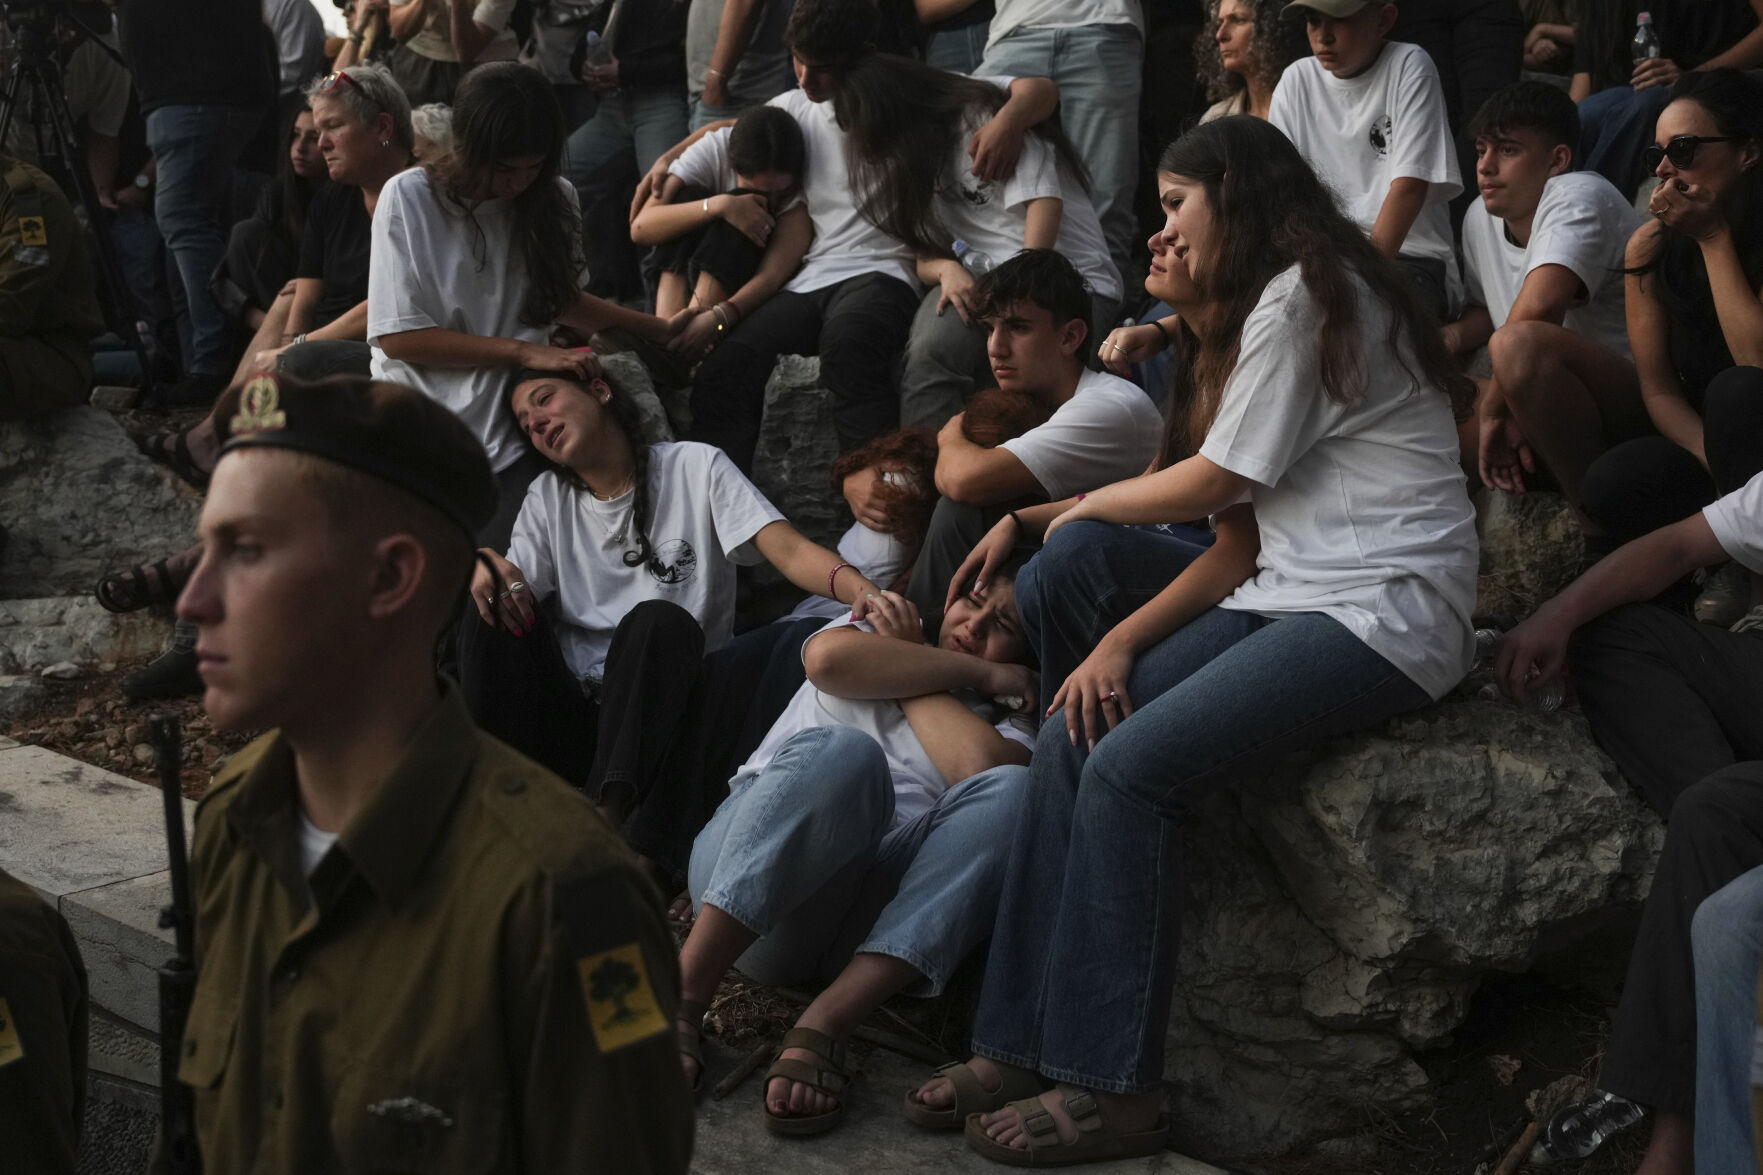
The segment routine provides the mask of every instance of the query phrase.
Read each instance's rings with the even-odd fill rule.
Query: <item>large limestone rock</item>
[[[754,481],[771,502],[808,537],[830,548],[835,545],[849,522],[843,498],[832,489],[828,476],[839,451],[829,394],[820,383],[818,358],[781,355],[767,384],[762,428],[754,464]]]
[[[1565,498],[1556,493],[1534,491],[1518,494],[1489,489],[1477,496],[1478,532],[1481,542],[1480,576],[1474,616],[1510,628],[1571,582],[1584,565],[1585,546],[1580,526]]]
[[[1458,698],[1366,734],[1300,755],[1204,805],[1187,831],[1187,908],[1168,1044],[1177,1140],[1203,1154],[1239,1154],[1288,1150],[1360,1127],[1368,1106],[1391,1112],[1423,1104],[1430,1092],[1413,1052],[1446,1043],[1464,1017],[1481,975],[1520,970],[1643,897],[1663,836],[1661,825],[1620,780],[1575,713],[1538,715],[1498,703]]]
[[[0,523],[10,534],[0,560],[0,600],[87,594],[100,575],[180,550],[194,541],[199,498],[138,453],[113,416],[83,405],[36,422],[0,424]]]
[[[169,627],[166,616],[156,610],[117,615],[106,611],[89,595],[0,601],[0,674],[35,673],[54,665],[69,662],[84,666],[149,658],[162,650]]]

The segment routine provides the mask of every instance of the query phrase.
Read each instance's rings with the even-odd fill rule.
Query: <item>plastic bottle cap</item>
[[[1637,14],[1637,24],[1642,24],[1651,25],[1652,19],[1650,12],[1642,11]]]

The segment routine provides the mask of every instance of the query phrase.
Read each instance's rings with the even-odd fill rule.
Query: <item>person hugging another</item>
[[[983,327],[992,375],[1000,389],[1038,401],[1050,414],[1044,423],[989,449],[965,435],[963,413],[948,419],[939,433],[935,484],[941,495],[907,593],[923,613],[935,616],[948,593],[950,574],[985,531],[1014,505],[1064,498],[1142,473],[1156,455],[1162,424],[1155,406],[1140,388],[1114,375],[1085,369],[1091,300],[1082,277],[1070,261],[1050,249],[1026,249],[981,278],[973,292],[974,315]]]
[[[670,167],[666,179],[648,198],[629,228],[634,243],[655,246],[660,273],[656,299],[657,314],[666,319],[685,309],[694,311],[673,347],[691,361],[701,357],[796,274],[814,234],[801,190],[806,161],[803,134],[794,116],[775,106],[759,106],[740,116],[727,136],[708,135],[693,143]]]
[[[735,773],[725,800],[692,846],[689,890],[698,914],[681,952],[680,1050],[688,1081],[697,1086],[704,1068],[699,1045],[703,1013],[731,965],[764,984],[828,984],[802,1013],[767,1075],[762,1114],[767,1129],[785,1135],[821,1134],[841,1121],[849,1078],[844,1043],[865,1017],[898,992],[934,998],[990,929],[1030,752],[1033,725],[1011,713],[1033,703],[1034,677],[1010,585],[1013,563],[1002,569],[986,597],[963,596],[950,607],[932,643],[926,643],[918,612],[905,598],[888,591],[868,603],[865,619],[833,621],[801,646],[807,679],[752,757]]]
[[[736,565],[768,561],[800,589],[851,603],[880,591],[846,561],[803,538],[718,449],[694,442],[645,444],[634,402],[605,377],[587,381],[545,371],[527,371],[514,385],[507,404],[512,421],[547,468],[529,486],[505,554],[486,548],[471,589],[480,622],[463,623],[458,640],[461,675],[468,704],[483,727],[585,790],[666,880],[682,877],[691,840],[716,805],[739,754],[739,734],[749,726],[753,687],[785,626],[766,625],[733,641]],[[761,732],[776,715],[763,715]]]
[[[1461,299],[1461,292],[1447,203],[1463,189],[1439,75],[1427,53],[1418,46],[1386,40],[1398,12],[1387,0],[1294,0],[1304,11],[1313,56],[1293,62],[1282,77],[1272,99],[1268,119],[1286,135],[1380,252],[1400,263],[1437,319],[1445,322]]]

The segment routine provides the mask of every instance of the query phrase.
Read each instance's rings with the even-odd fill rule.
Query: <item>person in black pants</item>
[[[1603,1089],[1656,1110],[1653,1140],[1642,1173],[1690,1175],[1694,1107],[1696,1015],[1690,931],[1697,904],[1716,890],[1763,862],[1763,633],[1763,611],[1755,610],[1728,632],[1645,602],[1694,568],[1732,558],[1753,572],[1763,571],[1763,473],[1690,517],[1631,542],[1605,558],[1503,639],[1496,661],[1496,677],[1508,695],[1521,699],[1560,673],[1567,660],[1594,735],[1632,785],[1669,823],[1667,842],[1644,913],[1600,1080]]]
[[[1674,87],[1646,160],[1662,181],[1649,202],[1655,220],[1635,231],[1628,248],[1627,304],[1630,339],[1645,405],[1658,434],[1615,444],[1588,467],[1581,488],[1584,511],[1604,532],[1600,544],[1606,549],[1679,519],[1743,484],[1763,466],[1763,338],[1753,326],[1763,309],[1756,292],[1763,276],[1763,84],[1735,70],[1689,73]]]

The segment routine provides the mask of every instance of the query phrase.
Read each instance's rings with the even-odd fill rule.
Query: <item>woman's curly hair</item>
[[[1271,90],[1291,62],[1309,54],[1304,20],[1283,17],[1286,0],[1245,0],[1253,12],[1254,36],[1250,51],[1252,68]],[[1244,90],[1248,83],[1243,75],[1225,69],[1216,37],[1219,25],[1218,3],[1210,4],[1210,17],[1194,43],[1195,66],[1209,101],[1216,102]]]

